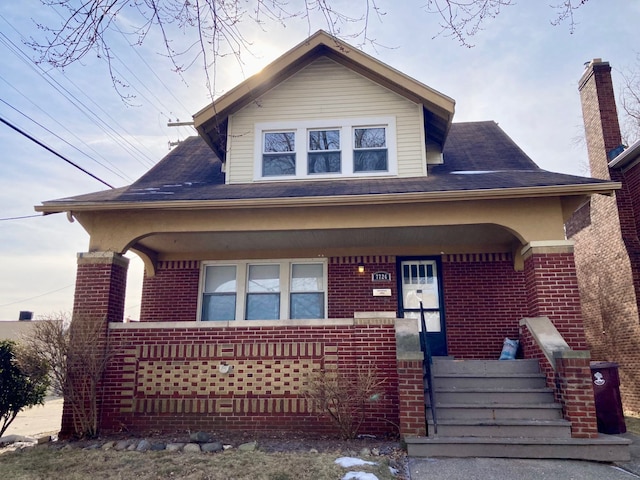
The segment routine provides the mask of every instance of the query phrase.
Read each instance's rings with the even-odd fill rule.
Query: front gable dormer
[[[426,163],[440,163],[442,148],[453,117],[454,104],[452,100],[321,31],[287,53],[256,75],[239,85],[193,117],[200,134],[223,161],[227,183],[243,183],[259,181],[364,177],[413,177],[426,175]]]

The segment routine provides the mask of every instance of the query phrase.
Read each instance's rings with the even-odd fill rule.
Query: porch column
[[[522,250],[527,296],[528,316],[533,317],[548,317],[568,344],[572,350],[587,350],[578,284],[573,251],[573,242],[565,240],[531,242]]]
[[[126,287],[126,280],[129,260],[120,253],[108,252],[97,252],[79,253],[77,263],[76,287],[74,300],[73,317],[73,322],[81,322],[80,326],[89,322],[98,322],[103,325],[98,327],[98,331],[103,331],[103,339],[96,339],[95,348],[101,348],[101,344],[106,337],[108,322],[123,322]],[[65,399],[60,436],[64,438],[73,436],[76,432],[71,405]],[[101,402],[101,398],[97,398],[98,406]]]
[[[532,242],[523,249],[524,267],[529,315],[552,323],[536,341],[526,318],[521,321],[521,340],[526,358],[537,358],[547,378],[547,385],[554,389],[556,400],[562,404],[564,418],[572,423],[572,438],[594,438],[598,436],[597,429],[594,398],[589,365],[590,357],[586,341],[574,258],[572,241],[561,240],[554,242]],[[545,339],[557,346],[564,342],[564,349],[555,353],[551,362],[543,351],[544,345],[539,343]],[[555,328],[558,339],[551,341],[550,332]]]
[[[97,252],[79,253],[73,313],[74,317],[103,319],[107,322],[123,322],[126,288],[126,282],[129,259],[118,253],[108,252]]]

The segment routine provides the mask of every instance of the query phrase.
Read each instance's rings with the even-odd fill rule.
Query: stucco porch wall
[[[101,432],[131,431],[136,432],[233,429],[246,431],[301,430],[335,434],[336,430],[302,394],[307,375],[314,370],[323,369],[353,378],[359,369],[373,369],[384,382],[379,400],[368,403],[366,417],[360,432],[379,435],[396,433],[399,421],[398,402],[398,376],[394,319],[344,319],[304,326],[297,322],[284,326],[270,322],[264,326],[234,327],[206,324],[175,322],[136,324],[110,323],[109,335],[116,354],[105,374],[101,421]],[[227,365],[230,372],[223,373]]]

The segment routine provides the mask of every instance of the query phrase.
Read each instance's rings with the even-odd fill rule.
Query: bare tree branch
[[[370,37],[369,21],[376,16],[379,20],[386,14],[377,5],[377,0],[359,0],[350,2],[348,6],[334,0],[85,0],[78,6],[78,0],[40,0],[43,5],[53,9],[63,17],[59,25],[37,25],[46,34],[44,39],[31,38],[29,45],[38,53],[40,61],[57,68],[67,67],[93,53],[107,62],[113,85],[123,98],[123,90],[126,86],[118,77],[111,65],[112,57],[111,50],[116,42],[110,37],[113,32],[124,33],[133,38],[131,45],[141,46],[145,41],[159,41],[175,72],[181,75],[198,61],[203,66],[210,95],[214,97],[216,65],[219,58],[233,56],[242,68],[242,55],[252,53],[252,44],[246,35],[250,28],[257,26],[263,30],[269,21],[284,26],[293,19],[306,20],[310,34],[313,25],[319,18],[327,31],[338,38],[357,39],[358,47],[366,44],[377,45],[375,39]],[[483,28],[487,21],[499,15],[504,7],[515,5],[515,0],[426,0],[425,11],[439,15],[441,30],[436,35],[452,36],[462,45],[471,47],[469,40]],[[572,32],[575,27],[574,12],[589,0],[564,0],[552,6],[558,13],[551,23],[555,25],[568,20]]]

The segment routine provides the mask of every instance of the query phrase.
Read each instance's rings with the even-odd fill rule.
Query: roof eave
[[[395,203],[400,204],[424,202],[443,202],[477,200],[504,199],[535,197],[590,195],[599,194],[610,195],[622,187],[620,182],[604,182],[590,185],[566,185],[447,191],[376,194],[299,197],[258,198],[245,199],[132,202],[48,202],[34,208],[45,215],[65,212],[96,211],[168,209],[175,210],[194,209],[259,208],[302,206],[331,206],[364,204],[371,205]]]
[[[623,169],[628,168],[633,165],[640,161],[640,139],[633,144],[621,153],[608,164],[609,168],[616,169]]]

